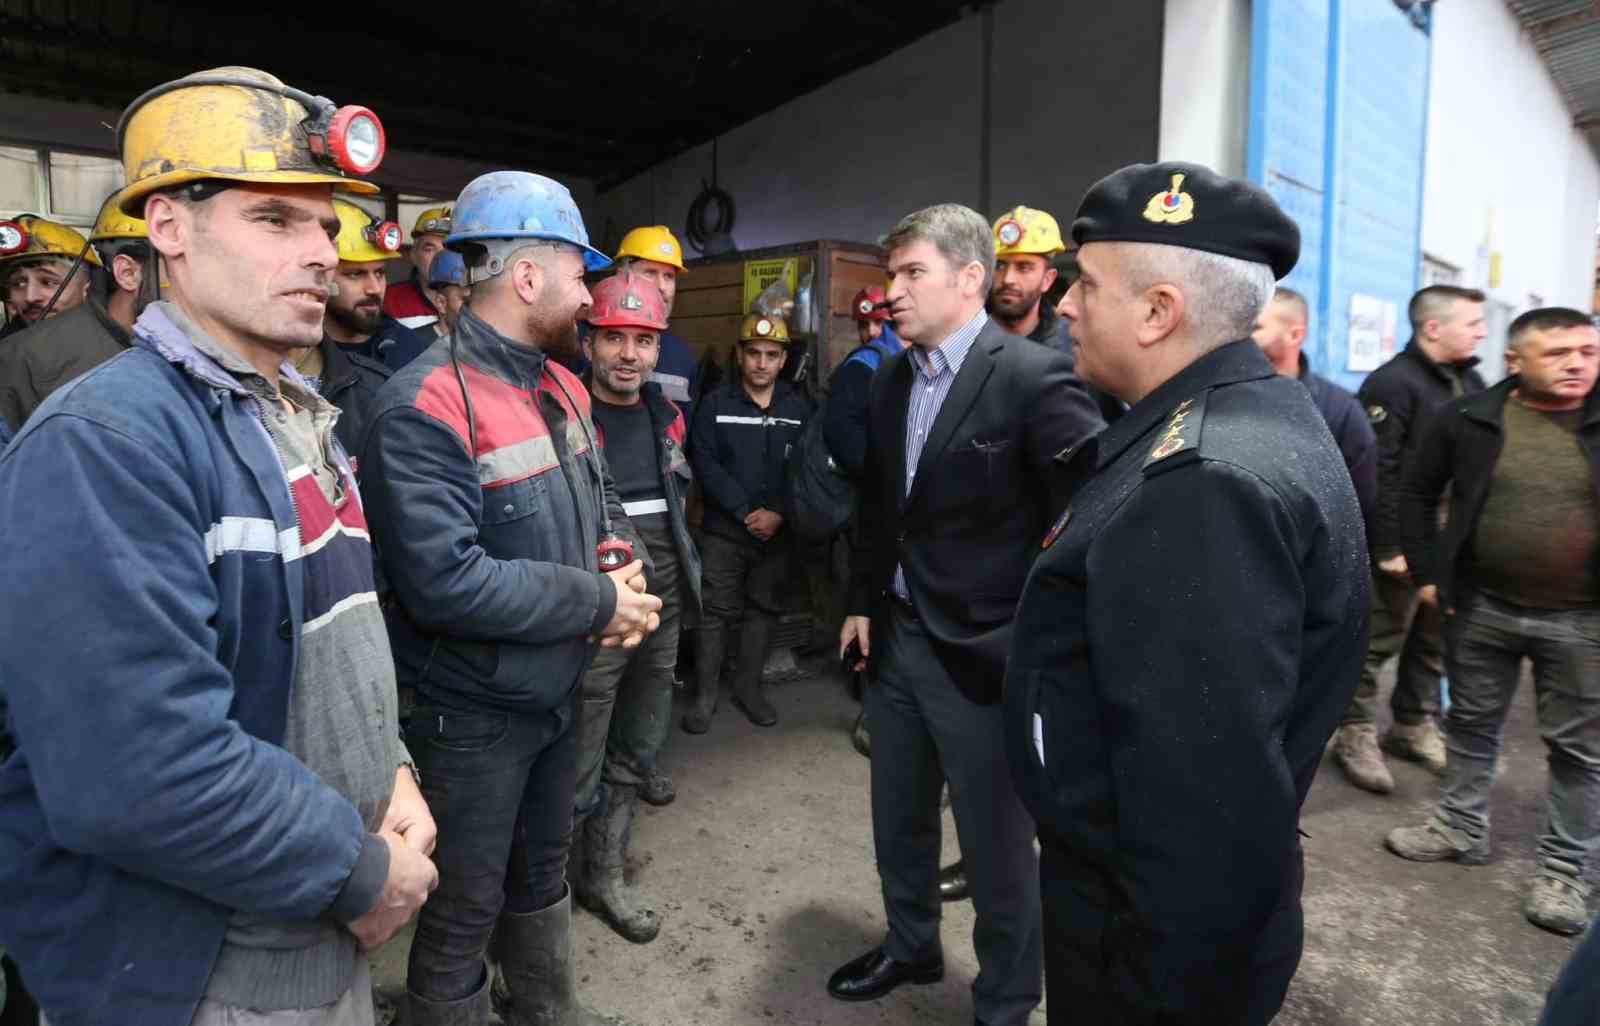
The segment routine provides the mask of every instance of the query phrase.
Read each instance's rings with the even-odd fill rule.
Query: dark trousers
[[[1292,885],[1262,932],[1249,968],[1226,981],[1209,975],[1187,980],[1148,979],[1148,973],[1130,972],[1130,966],[1139,962],[1138,953],[1120,947],[1129,941],[1118,935],[1117,924],[1130,918],[1111,907],[1112,886],[1044,840],[1040,854],[1047,987],[1050,999],[1048,1026],[1138,1026],[1157,1022],[1174,1026],[1267,1026],[1279,1011],[1300,960],[1303,944],[1301,901],[1302,870],[1296,866]],[[1166,1007],[1170,1013],[1164,1017],[1155,1010]],[[1207,881],[1196,880],[1196,887],[1208,886]]]
[[[1375,723],[1378,704],[1379,675],[1389,660],[1399,654],[1396,681],[1390,704],[1395,723],[1414,726],[1438,715],[1440,687],[1443,665],[1440,615],[1435,607],[1420,604],[1409,581],[1375,570],[1372,578],[1370,632],[1368,650],[1357,692],[1345,717],[1344,724]]]
[[[644,539],[654,557],[654,572],[648,581],[648,590],[663,599],[659,628],[634,649],[600,648],[583,679],[581,690],[583,699],[576,795],[577,816],[587,816],[598,803],[601,782],[635,787],[644,783],[655,771],[658,756],[670,728],[673,682],[683,604],[680,592],[679,566],[667,539],[648,536]]]
[[[1600,929],[1591,927],[1562,970],[1549,992],[1548,1001],[1536,1026],[1591,1026],[1600,1021]]]
[[[421,910],[409,960],[407,987],[427,1001],[453,1001],[469,996],[482,982],[485,952],[502,908],[518,915],[542,909],[562,899],[573,815],[580,696],[576,689],[567,705],[544,713],[516,714],[490,710],[467,712],[418,700],[406,738],[421,775],[421,789],[439,831],[434,860],[440,874],[440,884]]]
[[[759,681],[767,647],[783,604],[777,596],[789,566],[789,539],[783,534],[765,544],[752,537],[733,539],[707,531],[699,544],[702,563],[703,608],[696,651],[697,662],[703,659],[715,665],[696,667],[703,686],[719,679],[723,654],[729,637],[737,632],[739,658],[734,680],[743,688],[754,687]]]
[[[1527,608],[1480,593],[1465,610],[1450,618],[1446,633],[1452,703],[1447,718],[1448,763],[1443,785],[1440,818],[1479,844],[1488,845],[1490,796],[1503,730],[1525,658],[1532,661],[1539,727],[1548,752],[1549,782],[1546,828],[1539,841],[1538,860],[1542,872],[1558,874],[1587,892],[1583,871],[1600,841],[1600,610],[1549,611]]]
[[[1000,704],[980,706],[968,699],[945,671],[920,623],[898,608],[872,623],[871,680],[864,699],[872,738],[872,807],[875,849],[888,925],[885,953],[898,961],[921,962],[941,956],[938,879],[941,838],[940,794],[946,779],[976,916],[973,940],[980,968],[972,989],[976,1019],[988,1026],[1023,1025],[1041,998],[1042,957],[1038,867],[1033,848],[1034,824],[1012,787],[1005,755]]]

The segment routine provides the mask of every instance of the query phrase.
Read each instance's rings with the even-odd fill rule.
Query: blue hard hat
[[[430,267],[428,286],[433,287],[453,284],[463,286],[468,285],[464,259],[460,253],[446,249],[435,256]]]
[[[480,176],[467,185],[454,204],[452,218],[453,232],[445,241],[445,248],[460,252],[464,244],[491,239],[542,239],[570,244],[582,249],[586,269],[592,272],[610,268],[612,260],[591,245],[578,208],[566,186],[545,176],[521,171],[495,171]]]

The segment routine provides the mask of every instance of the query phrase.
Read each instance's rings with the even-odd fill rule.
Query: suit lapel
[[[925,480],[935,461],[943,454],[959,424],[975,402],[994,367],[994,361],[990,354],[990,325],[986,325],[973,344],[934,421],[918,462],[916,478],[906,501],[908,507],[922,489]]]

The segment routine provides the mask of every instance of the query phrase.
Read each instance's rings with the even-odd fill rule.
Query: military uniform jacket
[[[1304,387],[1273,369],[1249,339],[1215,349],[1161,386],[1100,434],[1058,457],[1072,502],[1053,525],[1021,595],[1004,688],[1006,744],[1015,785],[1037,823],[1047,865],[1070,867],[1056,885],[1074,896],[1071,912],[1105,961],[1106,987],[1124,1003],[1108,1021],[1223,1024],[1241,1021],[1248,993],[1265,984],[1287,951],[1292,976],[1300,936],[1298,814],[1326,744],[1354,694],[1366,645],[1368,567],[1360,508],[1342,458]]]

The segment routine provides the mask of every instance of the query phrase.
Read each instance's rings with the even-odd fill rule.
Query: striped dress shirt
[[[904,439],[905,463],[904,496],[910,494],[926,439],[959,372],[978,335],[989,321],[986,311],[980,309],[977,314],[934,348],[926,351],[916,345],[910,346],[909,357],[917,374],[911,386]],[[897,565],[893,585],[895,594],[907,602],[910,598],[902,567]]]

